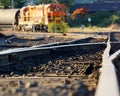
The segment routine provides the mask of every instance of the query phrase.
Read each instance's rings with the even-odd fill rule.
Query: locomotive
[[[17,31],[21,31],[32,30],[33,32],[37,31],[48,32],[66,32],[68,27],[67,18],[67,7],[63,4],[44,4],[40,5],[36,5],[32,6],[31,5],[23,7],[24,8],[18,9],[9,9],[8,8],[8,12],[4,12],[7,11],[6,9],[2,9],[2,11],[0,11],[0,13],[6,13],[4,14],[5,16],[2,15],[0,19],[0,25],[2,25],[2,23],[6,25],[8,24],[12,24],[14,29],[19,30]],[[7,16],[11,10],[14,10],[9,14],[13,14],[8,16]],[[2,17],[2,21],[1,19]],[[4,18],[5,17],[7,18]]]

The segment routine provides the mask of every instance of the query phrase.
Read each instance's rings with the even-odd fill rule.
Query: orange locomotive
[[[67,26],[68,28],[67,19],[67,9],[65,5],[63,4],[45,4],[47,5],[41,4],[43,5],[30,6],[26,6],[21,9],[20,10],[18,15],[17,24],[17,29],[20,30],[24,31],[25,30],[29,30],[29,29],[33,31],[40,31],[55,32],[66,32]]]

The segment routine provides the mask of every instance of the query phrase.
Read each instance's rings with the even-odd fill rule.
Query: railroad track
[[[111,44],[111,39],[114,38],[112,34],[112,37],[110,33],[109,35],[109,38],[107,44],[107,46],[104,52],[102,61],[102,65],[101,74],[99,78],[100,78],[99,81],[96,92],[95,96],[107,96],[105,95],[114,96],[119,96],[119,84],[118,75],[116,75],[120,72],[116,72],[116,70],[115,66],[116,66],[115,62],[113,62],[118,56],[120,52],[119,51],[119,50],[116,52],[112,54],[110,54],[110,51],[114,49],[111,48],[115,48],[112,46],[115,44]],[[119,45],[119,44],[120,43],[116,44]],[[112,89],[113,87],[114,89],[114,90]],[[114,83],[111,83],[112,82]]]
[[[110,42],[110,35],[107,44],[107,48],[105,43],[96,43],[76,44],[70,44],[72,43],[58,45],[54,44],[50,46],[44,46],[19,49],[15,49],[1,52],[0,55],[0,62],[1,64],[0,68],[1,77],[6,77],[4,78],[13,80],[22,78],[23,81],[27,79],[34,78],[43,78],[41,79],[48,78],[57,78],[62,77],[61,81],[65,79],[65,84],[70,83],[70,80],[66,81],[65,77],[66,78],[67,78],[74,82],[75,80],[84,82],[85,86],[88,88],[85,94],[87,94],[85,96],[93,95],[98,96],[108,96],[106,95],[113,96],[119,96],[119,92],[118,88],[119,86],[115,68],[112,63],[116,64],[111,60],[116,60],[120,52],[109,54],[112,49],[113,51],[114,46],[119,45],[119,42]],[[68,94],[70,90],[68,87],[68,92],[66,92],[66,96],[70,96]],[[70,93],[74,95],[71,96],[74,96],[76,94],[80,94],[77,90],[77,93]],[[110,67],[106,64],[107,63],[109,63]],[[102,69],[101,73],[98,72],[100,72],[100,68]],[[111,89],[111,85],[113,88],[114,90]],[[113,85],[111,82],[114,82]],[[58,95],[60,94],[58,91]],[[109,73],[110,75],[107,74]],[[99,82],[98,80],[99,77]],[[89,85],[88,83],[89,80]],[[40,94],[42,93],[37,93]],[[111,80],[112,77],[112,81]]]

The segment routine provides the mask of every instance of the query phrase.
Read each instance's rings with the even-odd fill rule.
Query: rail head
[[[116,74],[114,65],[113,64],[111,60],[110,59],[106,59],[106,62],[103,63],[106,63],[102,65],[104,65],[102,68],[101,75],[100,73],[99,81],[95,95],[96,96],[119,96],[119,88]]]
[[[105,45],[105,43],[103,42],[99,43],[92,43],[78,44],[72,44],[68,45],[70,44],[66,45],[62,45],[54,46],[42,47],[38,48],[40,47],[33,47],[19,48],[11,49],[3,51],[0,52],[0,55],[4,55],[14,53],[23,52],[32,51],[33,49],[33,51],[37,50],[41,50],[52,49],[67,48],[68,47],[73,47],[77,46],[75,47],[80,46],[87,46],[100,45]]]
[[[112,64],[113,57],[110,57],[110,53],[109,55],[111,47],[110,40],[110,34],[109,36],[109,40],[108,38],[107,46],[104,52],[103,57],[102,68],[99,79],[98,85],[96,91],[95,96],[119,96],[119,89],[117,77],[115,69],[113,62]],[[116,54],[118,54],[117,52]],[[115,56],[114,57],[115,59]]]

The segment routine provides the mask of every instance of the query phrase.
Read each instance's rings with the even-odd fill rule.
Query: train
[[[1,27],[2,25],[9,26],[7,25],[12,25],[13,29],[19,31],[23,31],[32,30],[34,32],[40,31],[45,32],[66,32],[68,27],[69,27],[67,21],[67,7],[63,4],[39,4],[41,5],[37,5],[31,6],[33,5],[24,6],[23,8],[19,9],[1,9],[0,12],[1,16],[0,14],[0,23]]]

